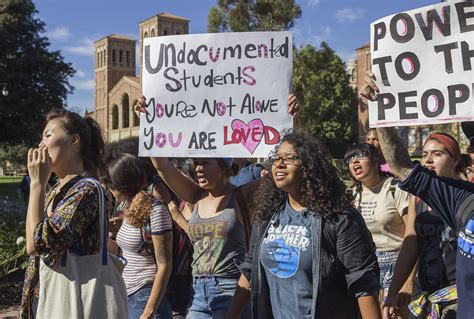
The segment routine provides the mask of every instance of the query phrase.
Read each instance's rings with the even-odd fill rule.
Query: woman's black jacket
[[[365,223],[359,212],[352,208],[348,208],[331,220],[322,219],[319,214],[309,214],[314,219],[313,228],[313,291],[312,318],[332,318],[337,319],[360,318],[357,301],[357,297],[378,293],[380,286],[379,280],[380,272],[371,235],[367,228]],[[241,271],[251,283],[251,295],[252,317],[260,319],[273,318],[272,307],[278,312],[278,305],[271,305],[267,282],[262,274],[263,270],[259,260],[260,246],[269,226],[271,218],[267,220],[254,222],[250,243],[249,251],[244,262],[240,267]]]

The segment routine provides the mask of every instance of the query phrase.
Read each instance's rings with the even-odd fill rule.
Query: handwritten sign
[[[474,3],[466,1],[458,2],[442,3],[386,17],[371,24],[371,45],[372,69],[376,77],[380,92],[376,102],[369,102],[369,123],[371,127],[417,125],[456,122],[474,120]]]
[[[141,114],[140,123],[140,156],[184,157],[266,157],[279,141],[281,130],[292,127],[292,120],[287,111],[287,100],[290,88],[292,71],[292,37],[290,32],[249,32],[243,33],[204,34],[158,37],[145,39],[143,52],[142,85],[143,93],[147,100],[147,114]]]

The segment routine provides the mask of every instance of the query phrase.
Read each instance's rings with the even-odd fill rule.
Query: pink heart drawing
[[[232,123],[233,134],[232,135],[236,137],[236,140],[240,140],[242,145],[252,154],[261,142],[264,132],[264,125],[261,119],[254,119],[246,124],[242,120],[235,119]]]

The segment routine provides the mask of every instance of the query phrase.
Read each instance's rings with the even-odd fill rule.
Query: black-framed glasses
[[[368,152],[360,151],[359,152],[355,152],[347,155],[344,159],[344,163],[347,165],[351,163],[355,160],[361,161],[359,160],[365,160],[369,159],[370,156]]]
[[[283,163],[285,165],[291,165],[295,163],[295,161],[297,162],[301,160],[301,159],[299,156],[295,155],[286,155],[280,156],[272,155],[268,157],[270,165],[275,165],[276,162],[279,161]]]

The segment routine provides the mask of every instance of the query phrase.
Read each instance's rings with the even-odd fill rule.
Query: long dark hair
[[[107,163],[107,172],[103,179],[104,182],[110,189],[118,191],[129,196],[131,201],[125,212],[125,217],[128,223],[135,227],[142,227],[144,222],[150,215],[152,207],[152,196],[143,191],[143,189],[146,185],[147,181],[147,176],[146,171],[141,160],[135,156],[127,153],[118,154],[118,155]]]
[[[68,135],[78,134],[80,138],[80,155],[84,165],[85,170],[97,178],[103,175],[104,169],[103,157],[104,151],[104,141],[102,136],[100,127],[96,121],[90,116],[82,117],[78,114],[64,109],[53,109],[46,115],[46,122],[56,119],[60,120],[63,128]]]
[[[293,146],[297,155],[301,158],[302,180],[301,188],[302,198],[302,204],[324,218],[331,219],[346,208],[351,206],[352,197],[346,192],[346,188],[340,177],[339,171],[333,166],[330,160],[330,156],[320,142],[304,131],[285,131],[282,136],[281,143],[286,142]],[[287,193],[277,188],[273,179],[272,174],[268,174],[263,177],[260,186],[254,198],[254,215],[256,219],[260,221],[270,219],[273,214],[284,204],[287,198]],[[279,149],[277,145],[275,152]]]

